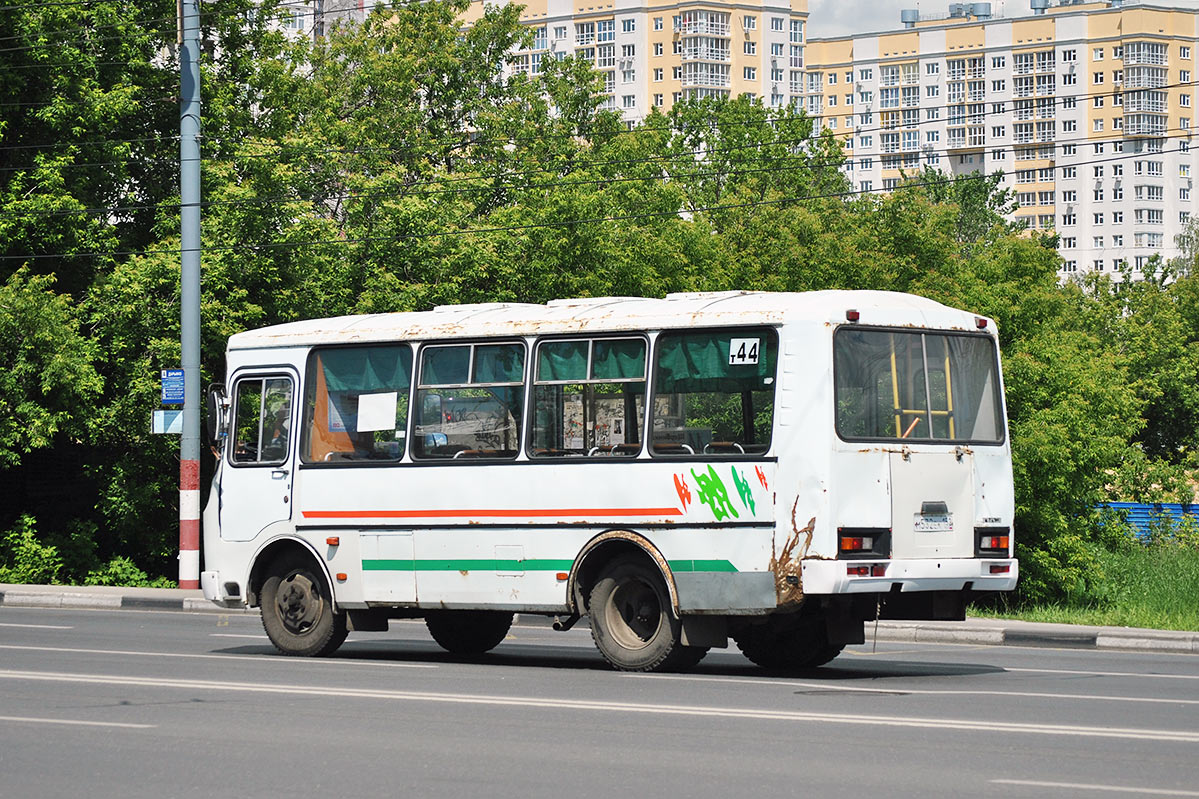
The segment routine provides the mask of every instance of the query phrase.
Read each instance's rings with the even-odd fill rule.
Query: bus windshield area
[[[1002,406],[995,348],[992,338],[984,335],[868,329],[842,327],[834,338],[836,427],[839,437],[849,440],[893,440],[998,443],[1003,440]]]

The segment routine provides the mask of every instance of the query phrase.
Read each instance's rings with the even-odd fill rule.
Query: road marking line
[[[210,637],[232,638],[262,640],[270,640],[267,636],[263,635],[247,634],[232,634],[212,633]]]
[[[518,696],[482,695],[372,689],[351,689],[328,686],[301,686],[280,684],[214,681],[187,679],[145,678],[107,675],[0,670],[0,679],[131,686],[135,687],[239,692],[493,706],[514,706],[566,710],[765,720],[961,730],[1007,734],[1016,733],[1199,743],[1199,731],[1094,727],[1070,725],[1003,722],[985,719],[948,719],[772,710],[768,709],[631,703]]]
[[[1173,789],[1161,789],[1092,784],[1005,779],[992,779],[990,783],[1036,787],[1063,788],[1073,789],[1154,795],[1186,797],[1199,797],[1199,792],[1193,791]]]
[[[5,716],[0,716],[0,722],[57,724],[66,725],[111,727],[137,729],[146,729],[158,727],[157,725],[149,724],[123,723],[44,718]]]
[[[253,661],[269,661],[277,659],[276,655],[233,655],[155,652],[93,649],[58,647],[44,647],[20,645],[0,645],[0,650],[38,651],[65,653],[147,657],[237,660],[244,662]],[[322,665],[336,664],[340,666],[378,666],[392,668],[435,669],[441,667],[437,664],[421,663],[400,663],[389,661],[343,659],[325,657],[321,658],[295,658],[288,662]]]
[[[1189,699],[1077,694],[1065,694],[1042,692],[1024,692],[1000,690],[936,689],[926,689],[891,687],[875,687],[843,686],[820,682],[782,681],[762,678],[711,677],[700,675],[644,674],[631,673],[622,675],[629,679],[648,679],[717,682],[760,685],[771,687],[795,687],[835,692],[852,692],[899,695],[911,694],[920,695],[936,695],[989,696],[1084,700],[1192,705],[1199,705],[1199,699]]]
[[[22,628],[31,629],[48,629],[67,630],[74,629],[74,626],[52,625],[24,624],[9,623],[0,623],[0,627]]]
[[[1194,680],[1199,680],[1199,674],[1173,674],[1151,673],[1119,672],[1113,672],[1085,670],[1050,669],[1038,668],[1003,667],[1003,671],[1017,673],[1036,673],[1120,677]]]

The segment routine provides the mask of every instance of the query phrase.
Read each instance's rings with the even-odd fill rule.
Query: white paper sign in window
[[[384,393],[363,394],[358,397],[357,432],[366,432],[382,430],[394,430],[396,423],[396,413],[398,398],[398,392],[382,392]]]
[[[760,344],[760,340],[756,338],[731,338],[728,365],[750,365],[758,363]]]

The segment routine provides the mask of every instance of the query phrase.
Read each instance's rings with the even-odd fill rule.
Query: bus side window
[[[734,456],[766,453],[771,445],[778,341],[776,332],[769,327],[663,333],[659,336],[656,349],[651,450],[654,455],[693,457],[699,455]]]
[[[305,463],[334,463],[364,461],[395,461],[404,456],[412,364],[411,346],[393,345],[328,348],[316,350],[309,356],[306,380],[302,458]]]
[[[235,391],[235,411],[230,459],[233,463],[255,464],[282,463],[287,457],[290,434],[292,387],[290,378],[271,377],[242,379],[237,383]]]
[[[646,344],[643,338],[607,338],[541,341],[538,345],[534,386],[533,430],[530,439],[530,457],[635,457],[641,450],[640,441],[644,418],[646,379]]]
[[[524,370],[525,352],[523,343],[506,342],[456,345],[428,345],[421,350],[414,433],[413,458],[420,459],[514,458],[518,453],[524,405]]]

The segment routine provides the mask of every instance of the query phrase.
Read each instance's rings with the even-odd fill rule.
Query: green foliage
[[[92,363],[96,352],[94,343],[80,332],[79,323],[69,297],[53,293],[53,277],[32,275],[27,269],[19,269],[0,285],[0,468],[15,466],[23,453],[49,446],[61,431],[81,435],[84,415],[80,413],[99,393],[101,381]]]
[[[114,557],[102,567],[88,572],[82,584],[92,586],[119,586],[165,588],[176,588],[176,583],[166,578],[157,578],[152,580],[127,557]]]
[[[36,519],[25,513],[17,521],[16,525],[5,533],[0,541],[0,583],[35,584],[57,584],[64,565],[56,547],[43,545],[36,536]]]

